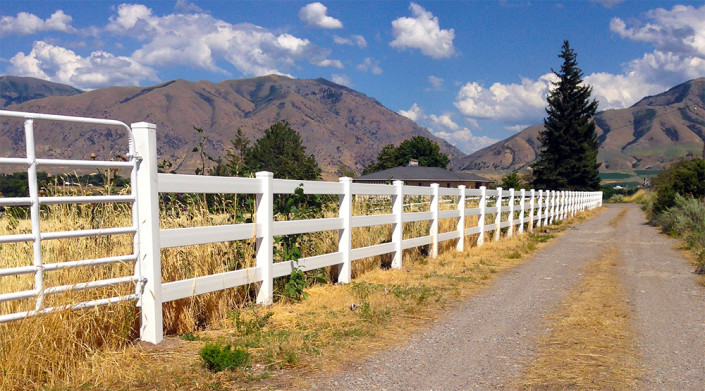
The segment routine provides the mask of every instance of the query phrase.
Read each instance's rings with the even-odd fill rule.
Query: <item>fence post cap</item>
[[[352,178],[348,177],[340,177],[339,180],[340,183],[352,182],[353,180]]]
[[[136,128],[134,127],[143,128],[156,129],[156,124],[145,122],[136,122],[138,123],[133,123],[131,124],[131,128]]]
[[[264,171],[259,171],[261,172],[257,172],[256,175],[257,178],[260,178],[265,177],[263,178],[269,177],[273,177],[273,173],[272,172]]]

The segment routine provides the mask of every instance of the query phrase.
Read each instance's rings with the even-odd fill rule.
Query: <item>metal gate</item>
[[[31,242],[33,258],[19,262],[24,264],[8,267],[9,260],[0,260],[0,278],[34,274],[33,288],[10,292],[0,291],[0,303],[19,301],[34,300],[34,308],[0,315],[0,322],[6,322],[68,308],[79,309],[138,299],[143,285],[137,257],[138,247],[138,216],[136,202],[136,171],[139,161],[135,153],[135,144],[131,128],[120,121],[18,112],[0,110],[0,117],[6,125],[14,121],[24,121],[24,141],[26,145],[25,157],[3,157],[7,151],[0,154],[0,169],[6,171],[9,166],[26,166],[28,195],[23,197],[0,197],[0,214],[7,213],[8,208],[19,207],[28,208],[31,225],[31,233],[0,234],[0,246],[6,246],[12,243]],[[91,160],[75,160],[36,158],[35,124],[55,122],[100,126],[104,129],[117,128],[128,133],[128,152],[125,161]],[[70,167],[74,169],[127,169],[130,173],[130,193],[126,195],[74,195],[46,196],[40,193],[37,177],[38,170],[51,170],[60,167]],[[42,230],[40,215],[42,206],[62,204],[96,204],[100,203],[131,203],[131,226],[47,232]],[[69,260],[44,264],[42,243],[53,240],[97,236],[122,235],[132,235],[133,246],[130,254],[93,259]],[[135,263],[133,274],[98,280],[78,282],[65,285],[47,286],[45,279],[46,273],[63,270],[119,263]],[[86,301],[58,306],[45,306],[45,298],[49,295],[112,286],[121,284],[134,284],[134,293],[121,296],[96,298]]]

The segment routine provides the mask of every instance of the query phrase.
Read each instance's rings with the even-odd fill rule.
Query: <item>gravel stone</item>
[[[599,257],[607,247],[617,246],[625,259],[618,268],[627,287],[630,305],[635,311],[634,325],[639,335],[639,346],[643,356],[644,380],[640,389],[669,390],[705,390],[705,290],[695,282],[691,265],[673,248],[677,242],[658,233],[657,229],[645,224],[643,214],[637,206],[621,204],[610,206],[601,214],[568,230],[564,235],[536,254],[527,262],[503,274],[487,289],[478,295],[463,300],[441,320],[433,324],[430,328],[411,337],[406,345],[379,352],[358,362],[346,363],[349,369],[314,379],[310,390],[481,390],[506,389],[513,377],[521,373],[524,363],[537,353],[536,340],[549,332],[544,317],[554,311],[581,277],[579,270]],[[616,229],[608,224],[624,207],[629,210]]]

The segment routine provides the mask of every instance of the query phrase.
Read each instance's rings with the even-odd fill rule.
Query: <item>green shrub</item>
[[[672,235],[680,237],[684,242],[688,248],[694,250],[699,257],[699,263],[698,272],[703,272],[705,264],[705,202],[701,199],[696,199],[692,197],[685,198],[677,194],[674,196],[674,205],[663,212],[655,216],[654,222],[662,226],[663,231]]]
[[[250,355],[246,350],[238,348],[233,349],[231,344],[224,345],[224,346],[218,343],[207,343],[199,352],[199,354],[208,369],[214,372],[220,372],[227,369],[232,370],[248,365],[250,357]]]
[[[705,159],[696,159],[682,160],[673,164],[656,178],[655,185],[657,192],[652,211],[654,217],[656,217],[670,208],[675,206],[675,199],[677,194],[686,197],[700,198],[705,197]]]

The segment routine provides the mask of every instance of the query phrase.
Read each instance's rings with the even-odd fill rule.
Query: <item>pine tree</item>
[[[597,162],[598,142],[593,119],[599,103],[591,99],[592,88],[583,83],[582,71],[577,65],[577,55],[565,40],[559,58],[564,59],[560,72],[553,71],[559,80],[554,85],[554,89],[548,94],[546,111],[548,116],[544,120],[545,130],[540,133],[539,137],[542,147],[538,161],[532,164],[533,174],[533,186],[539,189],[564,190],[599,190],[599,171],[600,163]]]
[[[312,155],[307,156],[300,136],[296,130],[292,129],[287,121],[279,121],[266,130],[264,136],[256,141],[252,147],[245,149],[244,164],[250,171],[269,171],[273,173],[275,178],[305,180],[319,180],[321,171],[314,156]]]

